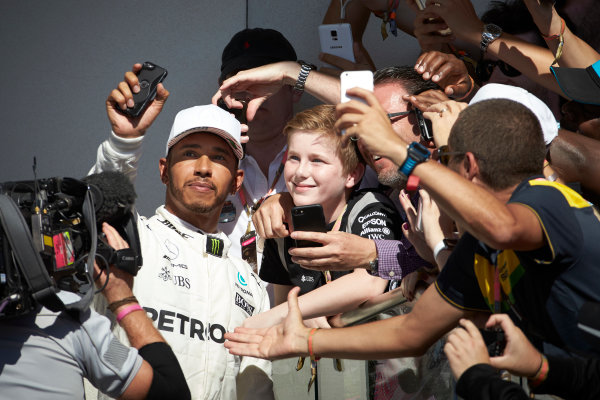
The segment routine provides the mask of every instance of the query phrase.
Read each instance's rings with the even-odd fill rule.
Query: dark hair
[[[501,27],[503,31],[514,35],[528,33],[532,32],[535,33],[535,44],[547,47],[536,26],[530,13],[522,0],[512,0],[502,1],[494,0],[490,2],[490,6],[486,12],[482,15],[481,19],[485,24],[492,23]]]
[[[424,80],[420,74],[415,71],[414,67],[410,66],[392,66],[377,70],[374,74],[374,84],[377,85],[379,84],[394,83],[400,84],[410,95],[415,95],[431,89],[436,90],[442,90],[435,82]]]
[[[461,152],[472,152],[478,161],[480,174],[482,181],[493,190],[502,190],[519,183],[530,176],[541,175],[546,151],[542,131],[537,117],[525,106],[512,100],[500,99],[490,99],[471,105],[461,112],[451,131],[448,142],[451,151]]]

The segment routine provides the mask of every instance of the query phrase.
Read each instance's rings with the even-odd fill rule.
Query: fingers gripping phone
[[[426,0],[414,0],[419,10],[424,10],[426,7]],[[446,29],[438,31],[439,34],[443,36],[447,36],[451,34],[452,33],[451,29],[447,28]]]
[[[221,98],[217,101],[217,105],[224,110],[229,112],[242,124],[246,124],[248,123],[246,115],[248,103],[246,101],[242,101],[243,107],[242,109],[230,108],[227,105],[223,99],[224,98]]]
[[[158,84],[164,81],[168,73],[167,70],[151,62],[147,61],[142,64],[142,69],[137,73],[140,90],[138,93],[133,93],[134,106],[121,111],[131,117],[138,117],[145,109],[149,103],[153,101],[156,95],[156,89]]]
[[[364,70],[362,71],[345,71],[341,73],[340,78],[340,86],[341,90],[340,97],[340,102],[346,102],[352,99],[362,101],[361,99],[349,96],[346,95],[346,91],[351,88],[358,87],[371,91],[373,91],[373,71]]]
[[[417,124],[419,129],[421,140],[424,142],[428,142],[433,140],[433,130],[432,125],[430,120],[424,118],[423,114],[420,109],[414,107],[414,112],[416,116]]]
[[[327,225],[324,216],[322,206],[319,204],[312,204],[314,205],[297,206],[292,208],[292,223],[295,231],[326,232],[327,232]],[[296,247],[319,247],[323,245],[317,242],[305,240],[296,240]]]

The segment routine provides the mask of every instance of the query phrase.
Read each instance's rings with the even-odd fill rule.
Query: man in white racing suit
[[[165,205],[159,207],[152,218],[138,217],[138,227],[144,263],[134,282],[133,293],[172,348],[180,363],[194,399],[274,399],[271,376],[271,362],[230,355],[223,345],[225,331],[232,331],[248,317],[269,308],[269,299],[259,280],[247,263],[236,257],[229,257],[230,240],[216,228],[221,210],[227,196],[240,189],[244,173],[237,167],[243,154],[240,139],[240,124],[231,114],[212,104],[182,110],[177,114],[168,140],[166,158],[161,158],[159,164],[161,179],[167,188]],[[140,149],[132,144],[139,140],[160,112],[169,94],[160,83],[156,98],[139,118],[130,118],[116,110],[124,109],[131,98],[130,88],[138,65],[124,77],[130,85],[119,85],[107,98],[107,112],[112,128],[111,137],[99,147],[97,161],[90,173],[116,169],[134,178]]]

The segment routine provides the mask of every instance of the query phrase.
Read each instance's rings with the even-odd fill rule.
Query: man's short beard
[[[385,185],[394,189],[401,190],[406,188],[407,178],[402,175],[396,170],[391,170],[386,172],[382,172],[378,174],[378,180],[381,184]]]
[[[172,184],[173,180],[169,179],[168,185],[173,197],[180,200],[181,204],[188,210],[196,214],[206,214],[213,211],[218,207],[220,210],[225,202],[228,195],[227,192],[217,195],[212,203],[204,203],[198,204],[194,203],[190,204],[186,202],[183,202],[183,192]]]

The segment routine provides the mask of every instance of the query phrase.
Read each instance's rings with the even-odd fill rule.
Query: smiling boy
[[[334,105],[320,105],[299,113],[286,125],[284,132],[287,136],[288,154],[284,169],[284,177],[287,188],[296,206],[315,204],[321,204],[329,231],[344,231],[372,239],[394,239],[400,231],[401,222],[392,203],[384,194],[373,191],[354,191],[362,178],[365,167],[353,142],[343,147],[341,139],[333,130],[336,119]],[[295,243],[290,237],[266,240],[260,276],[263,280],[273,283],[275,288],[275,302],[280,305],[265,313],[251,317],[244,322],[244,326],[265,327],[279,322],[287,313],[287,304],[282,304],[292,286],[300,286],[302,295],[299,300],[304,319],[332,315],[353,309],[369,298],[385,291],[391,282],[371,275],[363,269],[347,272],[331,272],[331,282],[323,272],[305,269],[292,261],[288,251]]]

